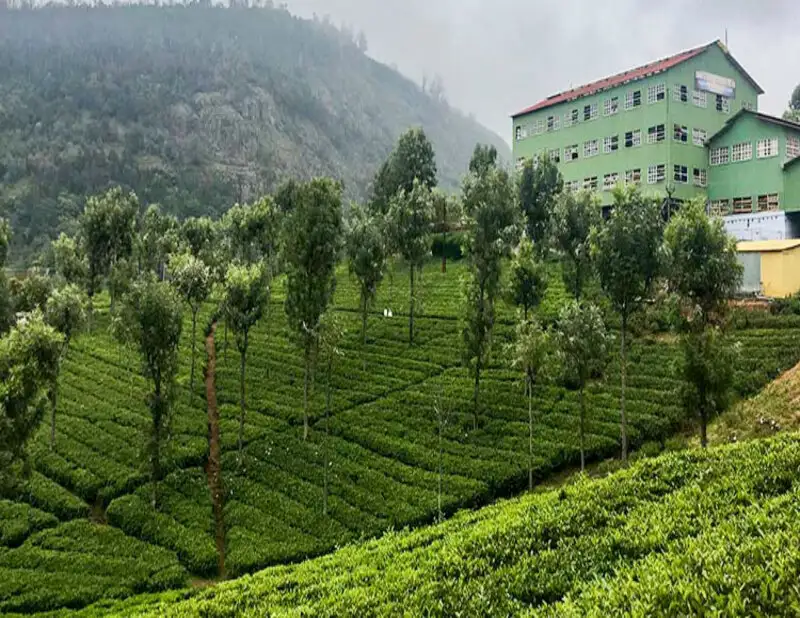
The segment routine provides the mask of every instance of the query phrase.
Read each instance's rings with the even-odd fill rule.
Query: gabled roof
[[[736,67],[753,86],[759,94],[763,94],[763,90],[733,57],[721,41],[717,40],[711,43],[685,51],[669,57],[572,89],[553,95],[513,115],[514,118],[558,104],[580,98],[655,74],[663,72],[703,53],[716,44],[723,52],[731,63]]]
[[[721,129],[707,140],[709,143],[726,133],[743,116],[748,115],[765,122],[794,130],[800,132],[800,124],[778,117],[750,110],[741,109],[728,119]]]

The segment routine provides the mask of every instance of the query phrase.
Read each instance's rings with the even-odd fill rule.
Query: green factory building
[[[619,183],[636,183],[650,191],[681,201],[700,196],[707,198],[710,211],[725,217],[727,229],[742,240],[794,237],[795,219],[792,213],[800,211],[800,125],[757,112],[759,95],[764,92],[719,40],[714,42],[547,98],[513,116],[513,152],[518,168],[528,159],[536,160],[543,155],[558,163],[567,190],[588,189],[599,193],[604,207],[611,204],[611,190]]]

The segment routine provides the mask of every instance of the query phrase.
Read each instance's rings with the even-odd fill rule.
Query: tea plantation
[[[452,264],[445,275],[432,262],[423,272],[422,316],[418,320],[414,347],[408,346],[408,282],[401,268],[384,283],[370,321],[366,347],[361,343],[356,288],[342,270],[335,305],[349,331],[334,370],[330,439],[323,430],[324,394],[320,376],[312,398],[312,431],[308,442],[302,440],[303,365],[300,351],[289,336],[278,286],[269,315],[251,336],[247,389],[248,408],[243,457],[237,455],[239,359],[232,342],[225,351],[223,327],[217,329],[217,380],[222,426],[227,572],[234,576],[327,553],[341,545],[400,528],[434,521],[440,505],[445,514],[516,493],[527,485],[527,405],[522,386],[502,350],[513,334],[513,309],[501,307],[494,345],[495,354],[482,385],[485,407],[478,430],[472,429],[471,380],[460,364],[459,329],[461,264]],[[189,601],[186,611],[225,615],[287,611],[293,615],[380,615],[396,613],[412,590],[413,614],[448,614],[461,605],[467,614],[510,613],[565,611],[580,615],[598,599],[607,576],[641,600],[642,612],[663,602],[660,571],[670,570],[678,582],[689,581],[716,539],[731,537],[732,559],[746,560],[767,541],[756,534],[760,519],[775,511],[774,521],[791,521],[793,487],[782,480],[800,451],[797,441],[786,440],[744,449],[734,458],[725,450],[709,455],[683,455],[644,465],[608,481],[572,487],[563,494],[538,495],[454,519],[444,525],[354,547],[299,567],[284,566]],[[206,476],[207,417],[201,379],[189,393],[189,340],[182,347],[182,368],[159,507],[151,509],[140,447],[147,416],[144,382],[135,353],[123,350],[109,335],[107,312],[96,314],[93,333],[76,339],[61,375],[57,440],[52,451],[45,428],[33,444],[34,477],[26,493],[0,500],[0,611],[25,613],[83,607],[98,601],[189,586],[191,579],[214,577],[217,563],[212,510]],[[627,396],[631,444],[665,440],[685,423],[672,367],[678,351],[669,337],[651,336],[633,342]],[[739,396],[751,395],[800,359],[800,321],[753,316],[734,333],[742,345],[735,386]],[[535,389],[537,478],[578,461],[578,396],[555,385]],[[618,450],[619,369],[612,363],[606,381],[590,388],[587,444],[591,460],[613,456]],[[544,320],[554,317],[565,296],[555,276],[541,310]],[[331,498],[323,516],[324,451],[328,451]],[[389,582],[375,573],[391,568],[398,575]],[[440,441],[437,405],[446,419]],[[602,603],[623,602],[616,589]],[[781,534],[797,536],[794,522]]]

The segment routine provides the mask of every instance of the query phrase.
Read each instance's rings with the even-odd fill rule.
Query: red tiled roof
[[[717,41],[710,43],[612,76],[572,89],[553,95],[513,115],[512,118],[523,115],[561,103],[597,93],[597,92],[615,87],[627,82],[643,78],[653,74],[665,71],[702,53],[715,44],[719,44],[731,60],[755,86],[759,90],[758,86],[752,79],[730,55],[724,47]]]

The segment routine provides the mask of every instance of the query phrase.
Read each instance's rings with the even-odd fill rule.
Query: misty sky
[[[328,15],[335,24],[346,24],[367,34],[370,54],[419,82],[424,74],[442,76],[448,100],[509,141],[512,135],[509,115],[551,94],[690,48],[724,38],[726,27],[731,52],[766,92],[759,100],[760,111],[780,116],[795,85],[800,81],[800,71],[793,62],[800,56],[800,38],[796,34],[800,18],[799,0],[641,0],[463,0],[283,0],[291,11],[301,16]]]

